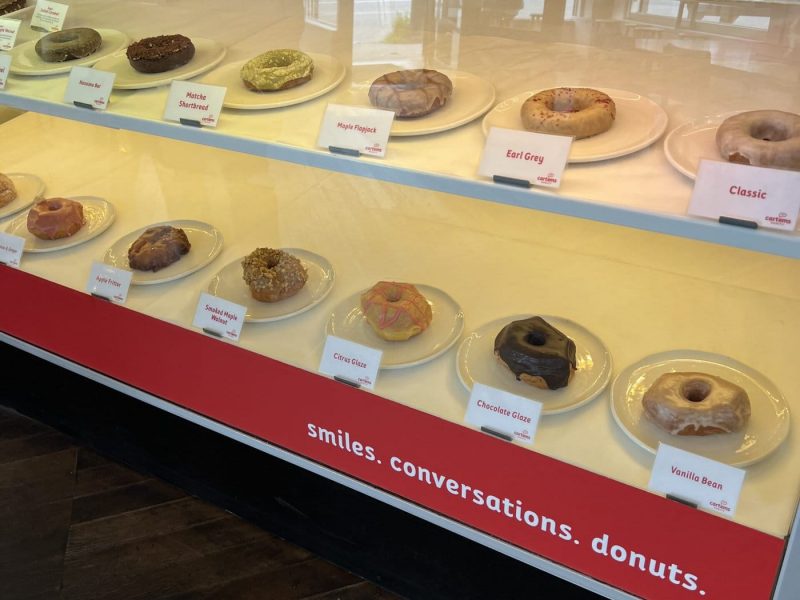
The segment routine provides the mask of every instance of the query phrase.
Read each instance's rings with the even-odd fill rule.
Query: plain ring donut
[[[37,55],[45,62],[63,62],[86,57],[97,51],[101,46],[102,38],[98,32],[89,28],[72,28],[48,34],[38,40],[34,48]]]
[[[800,115],[776,110],[759,110],[740,113],[725,120],[719,127],[716,134],[716,142],[722,158],[730,162],[756,166],[800,170]]]
[[[247,88],[254,91],[261,92],[276,91],[295,87],[307,82],[311,79],[314,71],[314,63],[310,56],[298,50],[283,49],[265,52],[246,62],[240,70],[240,76]]]
[[[751,413],[751,407],[746,391],[737,385],[725,379],[704,373],[690,372],[662,373],[643,395],[642,402],[645,415],[658,426],[673,435],[684,435],[701,436],[720,433],[728,433],[741,430],[748,421]]]
[[[58,197],[56,198],[44,199],[36,202],[30,210],[27,217],[27,229],[33,235],[44,240],[53,240],[73,236],[84,224],[83,204],[73,200]]]
[[[521,105],[520,114],[523,125],[526,130],[542,133],[570,136],[579,139],[597,135],[610,129],[616,117],[616,107],[612,98],[603,92],[588,88],[572,88],[566,87],[545,90],[530,97]]]

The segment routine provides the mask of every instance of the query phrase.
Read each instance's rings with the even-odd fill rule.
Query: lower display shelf
[[[533,563],[548,562],[604,582],[609,586],[655,600],[692,597],[770,599],[784,553],[785,540],[686,506],[391,401],[228,344],[4,266],[0,270],[0,287],[27,299],[0,313],[0,329],[10,342],[17,339],[189,412],[208,423],[240,432],[309,461],[332,474],[378,490],[411,511],[421,510],[490,546],[497,544]],[[114,332],[113,336],[88,335],[87,322],[96,331]],[[64,314],[90,316],[91,320],[62,318]],[[691,532],[691,540],[674,532]]]

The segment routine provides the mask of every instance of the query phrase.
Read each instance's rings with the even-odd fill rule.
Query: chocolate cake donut
[[[72,28],[48,34],[39,39],[36,43],[34,49],[36,53],[43,61],[48,63],[69,61],[89,56],[97,51],[102,43],[102,38],[98,32],[90,28]]]
[[[141,73],[159,73],[171,70],[186,64],[194,57],[195,47],[189,38],[179,34],[144,38],[130,45],[127,49],[126,54],[132,68]]]
[[[540,317],[532,317],[527,319],[514,321],[504,327],[495,338],[494,349],[496,358],[505,366],[509,368],[519,381],[544,389],[555,389],[566,387],[572,374],[576,369],[576,347],[574,341]]]
[[[177,261],[190,250],[191,245],[185,233],[182,229],[164,225],[149,228],[133,242],[128,251],[129,265],[132,269],[155,272],[168,266]]]

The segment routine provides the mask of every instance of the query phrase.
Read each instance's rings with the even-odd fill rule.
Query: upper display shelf
[[[63,102],[69,72],[56,73],[33,52],[34,41],[44,34],[29,29],[31,8],[10,16],[23,19],[2,104],[110,127],[121,128],[446,192],[799,258],[800,234],[744,229],[686,215],[698,158],[720,159],[712,135],[725,114],[743,110],[773,109],[799,113],[796,92],[800,76],[800,5],[783,3],[658,0],[530,0],[463,3],[456,0],[258,2],[244,1],[220,11],[219,3],[208,0],[133,1],[72,0],[64,28],[85,27],[108,32],[103,39],[123,40],[118,52],[103,52],[97,67],[117,72],[117,84],[106,112],[79,108]],[[476,174],[487,130],[492,126],[520,128],[519,105],[535,91],[564,86],[590,87],[608,93],[617,103],[617,120],[607,133],[576,142],[558,191],[506,187]],[[369,107],[368,88],[376,78],[389,71],[424,67],[445,72],[455,84],[451,100],[442,110],[411,120],[396,121],[385,159],[338,156],[315,146],[322,117],[328,103]],[[300,49],[313,57],[317,69],[311,81],[288,91],[259,93],[247,91],[238,75],[240,63],[275,48]],[[170,80],[177,77],[228,86],[227,103],[216,129],[179,125],[162,120]],[[178,32],[196,41],[197,53],[189,64],[156,76],[137,76],[124,58],[125,41]]]

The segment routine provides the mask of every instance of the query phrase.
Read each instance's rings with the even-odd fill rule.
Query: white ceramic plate
[[[366,320],[360,306],[360,297],[366,290],[361,291],[345,299],[336,306],[329,319],[326,329],[327,334],[347,339],[363,345],[383,351],[381,369],[392,369],[409,367],[425,363],[441,355],[454,345],[463,331],[464,319],[461,307],[444,291],[428,285],[414,284],[417,289],[425,296],[432,309],[433,318],[428,329],[406,341],[386,341],[378,336]]]
[[[605,160],[622,156],[638,151],[654,143],[665,131],[668,121],[666,113],[658,104],[646,97],[631,91],[602,88],[593,88],[608,94],[616,103],[616,117],[611,129],[601,134],[587,138],[576,140],[572,144],[568,162],[573,163],[592,162]],[[524,130],[520,115],[520,109],[525,100],[542,90],[536,90],[522,93],[500,103],[485,116],[482,125],[484,134],[488,135],[490,128],[497,127],[509,129]]]
[[[457,71],[439,70],[451,79],[453,86],[453,94],[444,107],[426,116],[416,118],[394,119],[391,131],[391,136],[412,136],[425,135],[453,129],[477,119],[491,108],[495,100],[495,89],[491,83],[471,73]],[[354,83],[348,92],[339,101],[343,103],[371,108],[375,108],[370,103],[368,97],[369,88],[374,80],[384,73],[389,71],[384,70],[367,79]]]
[[[191,38],[195,48],[195,54],[191,61],[185,65],[162,73],[140,73],[132,68],[124,51],[111,55],[96,63],[93,68],[116,73],[114,84],[114,89],[141,89],[157,87],[167,85],[175,80],[184,80],[197,76],[210,70],[222,61],[226,53],[225,46],[215,41],[203,38]]]
[[[102,37],[101,47],[94,53],[84,58],[69,61],[53,63],[44,61],[35,53],[35,45],[38,40],[32,40],[14,47],[10,52],[12,56],[12,62],[10,68],[10,72],[17,75],[40,76],[59,74],[69,72],[73,66],[90,66],[127,47],[129,39],[124,33],[111,29],[95,29]]]
[[[7,233],[25,238],[24,252],[39,253],[63,250],[88,241],[100,235],[113,223],[115,216],[115,211],[112,205],[102,198],[90,196],[72,196],[68,199],[78,201],[83,205],[84,225],[72,236],[55,240],[42,240],[32,235],[27,228],[27,212],[18,216],[11,221],[6,229]]]
[[[131,284],[136,285],[152,285],[172,281],[189,275],[199,270],[214,260],[220,254],[223,244],[223,238],[221,232],[209,224],[193,220],[174,220],[166,222],[153,224],[130,233],[116,241],[106,252],[103,259],[105,263],[117,268],[131,270],[133,274]],[[134,270],[129,267],[127,252],[132,243],[147,229],[159,225],[170,225],[184,230],[191,245],[190,251],[176,262],[156,272]]]
[[[0,219],[8,217],[31,206],[35,201],[43,196],[45,189],[44,182],[38,177],[32,174],[16,173],[8,173],[5,175],[12,180],[17,191],[17,198],[10,203],[0,208]]]
[[[719,126],[725,119],[739,113],[737,111],[719,115],[707,116],[687,122],[672,130],[664,140],[664,149],[667,159],[674,168],[684,175],[692,179],[696,178],[699,163],[701,159],[724,161],[718,150],[716,143],[716,132]]]
[[[209,293],[248,308],[244,319],[248,322],[266,322],[284,319],[303,313],[321,302],[332,290],[335,277],[334,269],[327,259],[309,251],[296,248],[284,248],[283,250],[299,259],[308,272],[308,279],[304,287],[295,295],[277,302],[261,302],[254,299],[243,279],[241,262],[245,257],[241,257],[227,265],[215,275],[208,287]]]
[[[255,92],[248,89],[244,84],[239,74],[244,61],[224,65],[208,74],[202,79],[202,83],[227,87],[227,90],[223,106],[229,108],[248,110],[272,109],[289,106],[305,102],[323,95],[338,86],[347,74],[343,64],[333,57],[320,54],[308,53],[314,63],[314,72],[310,81],[297,87],[271,92]]]
[[[721,462],[740,467],[752,464],[765,458],[779,446],[788,435],[790,424],[789,407],[779,390],[765,376],[744,364],[726,356],[690,350],[676,350],[652,355],[644,358],[623,370],[613,382],[611,397],[611,407],[614,418],[625,434],[637,444],[655,454],[660,442]],[[701,372],[721,377],[744,388],[750,398],[752,415],[744,430],[736,433],[701,436],[674,436],[659,428],[644,416],[641,401],[644,393],[660,375],[670,372]]]
[[[517,380],[511,371],[499,363],[494,354],[494,340],[503,327],[514,321],[528,318],[532,315],[514,315],[494,320],[480,327],[466,336],[459,347],[457,358],[457,370],[459,378],[469,392],[475,382],[477,382],[543,403],[542,414],[557,414],[575,409],[589,402],[600,394],[607,387],[612,371],[612,358],[602,341],[584,327],[570,320],[553,316],[541,316],[544,320],[572,339],[576,345],[576,360],[577,368],[567,387],[556,390],[540,389]]]

